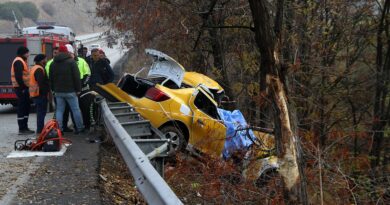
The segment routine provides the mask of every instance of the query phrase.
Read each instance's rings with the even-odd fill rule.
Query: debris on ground
[[[121,156],[114,145],[106,142],[101,144],[100,150],[100,168],[99,173],[102,204],[111,204],[115,205],[130,204],[146,204],[143,199],[141,194],[138,192],[131,174],[128,169]]]
[[[184,204],[267,204],[275,201],[275,197],[269,198],[270,194],[265,192],[273,185],[267,184],[267,190],[257,187],[253,181],[245,180],[238,168],[233,162],[214,158],[196,158],[191,156],[187,153],[178,153],[175,157],[169,158],[165,164],[165,179],[168,184]],[[114,145],[106,143],[101,144],[100,180],[102,203],[105,204],[146,204],[136,187],[133,179],[129,171],[120,154]]]

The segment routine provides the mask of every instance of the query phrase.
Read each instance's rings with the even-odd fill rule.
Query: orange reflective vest
[[[26,86],[29,86],[29,80],[30,82],[29,75],[29,70],[27,65],[25,61],[20,57],[16,57],[13,62],[12,64],[11,71],[11,79],[13,87],[18,87],[20,86],[16,80],[15,78],[14,65],[16,61],[21,61],[23,65],[23,80]]]
[[[31,69],[30,73],[29,88],[30,97],[35,97],[39,96],[39,87],[38,83],[35,78],[34,73],[35,75],[36,70],[41,69],[44,75],[45,75],[45,73],[44,68],[40,65],[34,65]]]

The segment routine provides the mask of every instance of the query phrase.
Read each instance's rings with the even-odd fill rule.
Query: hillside
[[[96,32],[104,30],[98,25],[99,21],[95,16],[96,0],[85,0],[81,1],[65,0],[0,0],[0,3],[3,3],[11,1],[14,2],[24,2],[28,1],[32,2],[36,5],[39,10],[39,15],[38,20],[49,21],[53,21],[60,25],[65,25],[70,27],[78,34],[82,34]],[[13,22],[10,21],[0,20],[0,33],[13,33],[14,29]],[[23,22],[21,22],[22,27],[32,26],[36,25],[32,20],[28,19],[23,19]]]

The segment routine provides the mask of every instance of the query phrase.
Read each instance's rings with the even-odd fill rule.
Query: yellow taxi
[[[146,53],[154,59],[146,78],[138,77],[138,73],[134,74],[125,74],[120,80],[117,85],[109,84],[102,86],[104,90],[109,91],[117,100],[129,103],[142,117],[150,121],[153,127],[158,128],[171,142],[172,148],[177,151],[185,149],[218,157],[222,157],[222,153],[226,139],[226,127],[218,112],[219,101],[224,97],[224,90],[219,84],[207,76],[194,72],[186,72],[183,66],[167,55],[161,52],[155,50],[147,49]],[[263,148],[251,151],[252,159],[260,159],[248,166],[249,170],[245,174],[250,178],[256,178],[268,169],[278,169],[277,161],[275,157],[270,156],[270,153],[264,150],[271,150],[274,146],[273,136],[260,132],[254,131],[255,135],[262,143]],[[125,94],[121,94],[124,90]]]
[[[149,71],[147,78],[142,78],[137,75],[125,74],[118,83],[118,87],[130,96],[125,100],[133,106],[140,115],[146,119],[150,120],[151,124],[162,131],[171,142],[174,149],[178,150],[188,148],[194,148],[204,153],[217,156],[221,155],[224,145],[226,132],[226,128],[219,117],[217,109],[218,105],[216,99],[221,99],[224,94],[223,88],[216,82],[210,78],[202,74],[194,72],[186,72],[182,65],[181,65],[172,58],[163,53],[153,50],[147,50],[147,54],[153,57],[154,61]]]

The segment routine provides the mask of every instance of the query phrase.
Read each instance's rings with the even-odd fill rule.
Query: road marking
[[[39,167],[40,164],[44,161],[44,157],[37,157],[28,167],[27,171],[18,177],[18,178],[12,186],[8,188],[8,190],[6,194],[1,198],[0,203],[2,205],[10,205],[15,197],[17,196],[18,191],[20,187],[26,183],[29,179],[31,174],[36,171]]]
[[[66,145],[62,146],[60,150],[55,152],[34,151],[25,151],[27,150],[19,151],[20,150],[13,151],[5,158],[22,158],[31,157],[35,157],[42,156],[40,157],[49,156],[63,156],[65,153],[69,144],[64,144]]]

